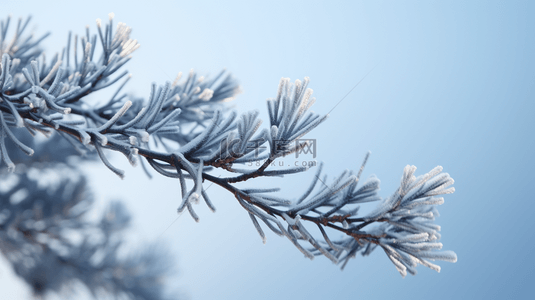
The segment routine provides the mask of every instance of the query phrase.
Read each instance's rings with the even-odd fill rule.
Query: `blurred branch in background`
[[[123,242],[123,231],[129,226],[130,216],[121,202],[111,202],[99,220],[91,221],[85,215],[92,207],[93,199],[82,172],[76,168],[76,152],[65,139],[56,134],[45,141],[35,143],[32,138],[24,141],[39,151],[31,157],[14,155],[13,158],[18,164],[17,172],[8,174],[4,168],[0,173],[0,250],[12,265],[14,270],[32,289],[35,296],[44,295],[48,292],[68,292],[75,283],[82,283],[96,298],[108,294],[131,299],[165,299],[164,279],[172,269],[172,257],[155,245],[149,245],[137,251],[131,251],[127,257],[118,253]],[[12,151],[15,147],[13,143],[7,141],[6,146],[7,151]],[[93,155],[85,159],[95,159]]]

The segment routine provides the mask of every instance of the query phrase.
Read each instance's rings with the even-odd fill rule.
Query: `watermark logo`
[[[242,145],[241,139],[235,139],[229,140],[225,139],[220,142],[220,158],[222,159],[230,157],[235,158],[239,158],[249,153],[254,152],[254,158],[258,158],[262,149],[266,149],[267,147],[261,144],[262,140],[251,140],[246,143],[246,145]],[[295,157],[297,158],[301,155],[311,154],[313,158],[316,158],[317,152],[317,146],[316,139],[298,139],[293,141],[279,140],[274,140],[274,146],[277,151],[286,151],[295,147],[298,149],[295,153]]]
[[[303,145],[301,149],[296,152],[296,158],[298,158],[300,153],[304,154],[308,154],[308,153],[312,154],[313,158],[316,158],[316,149],[317,151],[316,143],[316,139],[300,139],[296,140],[296,145]]]

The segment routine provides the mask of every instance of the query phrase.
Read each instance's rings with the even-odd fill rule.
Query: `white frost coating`
[[[137,43],[137,40],[134,40],[130,39],[123,45],[123,49],[119,55],[119,56],[124,57],[128,56],[130,54],[136,50],[140,47],[140,44]]]
[[[305,91],[301,105],[300,110],[304,111],[304,110],[307,106],[308,102],[310,98],[313,93],[313,89],[309,88]]]
[[[100,142],[102,146],[106,146],[108,142],[108,140],[106,136],[102,136]]]
[[[129,163],[134,167],[136,167],[138,161],[137,156],[139,153],[139,149],[137,148],[131,148],[128,157]]]
[[[182,76],[183,73],[181,72],[179,72],[172,84],[172,87],[176,86],[180,80]]]
[[[147,107],[143,107],[138,113],[135,118],[128,122],[128,123],[118,126],[117,125],[117,129],[123,129],[128,128],[139,122],[145,115],[148,111],[148,109]]]
[[[189,196],[188,201],[193,203],[198,205],[200,196],[198,193],[193,193]]]
[[[192,193],[192,196],[195,195],[195,199],[191,201],[193,201],[196,205],[197,204],[199,203],[199,199],[202,193],[202,184],[203,164],[203,160],[200,160],[196,176],[195,182],[194,193]]]
[[[416,168],[417,167],[408,165],[404,168],[404,172],[402,178],[402,182],[401,186],[404,190],[408,188],[408,186],[412,179],[413,175],[416,170]]]
[[[260,225],[253,214],[249,212],[249,215],[254,225],[262,240],[263,244],[266,244],[267,240],[265,235]]]
[[[427,197],[427,198],[415,200],[402,205],[402,208],[409,209],[411,209],[418,206],[429,205],[442,205],[444,202],[444,198],[442,197],[437,198],[433,197]]]
[[[179,149],[180,153],[184,154],[195,150],[200,148],[206,141],[212,133],[218,124],[220,119],[221,111],[217,110],[214,115],[210,122],[209,126],[200,134]]]
[[[199,95],[199,99],[206,101],[210,100],[212,98],[214,91],[208,88],[205,88],[201,94]]]
[[[439,250],[442,249],[443,245],[442,243],[432,242],[421,242],[419,243],[403,243],[402,246],[403,247],[407,248],[413,251],[417,251],[433,249]]]
[[[80,131],[80,134],[82,138],[82,144],[84,145],[88,145],[91,141],[91,136],[84,131]]]
[[[361,187],[357,190],[355,194],[359,194],[377,190],[377,188],[378,190],[380,185],[380,181],[375,175],[371,175],[371,177],[365,180],[367,181],[363,182]],[[357,174],[357,178],[358,180],[358,176]]]
[[[391,261],[392,261],[396,268],[400,273],[403,276],[401,277],[405,277],[407,275],[406,268],[399,260],[392,255],[391,254],[387,254],[387,255]]]
[[[314,197],[307,201],[295,206],[292,210],[301,212],[302,214],[302,210],[315,208],[322,204],[330,199],[329,196],[337,193],[345,188],[352,183],[356,181],[356,176],[352,175],[346,178],[345,177],[345,171],[331,186],[327,188],[322,192],[314,196]]]
[[[59,68],[61,66],[62,62],[61,60],[58,60],[55,64],[51,70],[47,75],[40,83],[40,87],[43,87],[48,81],[52,79],[52,78],[56,73],[56,72]]]
[[[148,132],[144,131],[141,131],[140,133],[142,141],[145,142],[149,142],[149,140],[150,136]]]
[[[421,186],[414,188],[410,189],[410,188],[405,190],[405,194],[402,199],[401,202],[402,203],[413,200],[416,196],[417,195],[421,196],[423,194],[423,190],[424,186],[422,184]]]
[[[301,216],[299,214],[293,219],[290,217],[285,213],[282,214],[283,217],[290,226],[296,226],[296,224],[301,218]]]
[[[419,252],[417,255],[420,257],[427,258],[433,260],[439,260],[446,261],[454,263],[457,262],[457,255],[452,251],[443,251],[439,252]]]
[[[135,146],[135,144],[136,146],[138,142],[136,137],[134,136],[130,136],[129,139],[130,144]]]
[[[196,94],[201,92],[201,88],[197,86],[193,91],[193,94]]]
[[[96,19],[97,26],[100,28],[101,26],[101,19]]]
[[[85,56],[85,62],[88,63],[89,63],[90,59],[89,55],[90,55],[91,50],[91,46],[92,46],[90,42],[87,42],[85,47],[85,51],[86,55]]]
[[[112,116],[108,121],[97,129],[97,131],[102,131],[109,128],[110,127],[117,122],[117,120],[123,116],[132,105],[132,102],[130,101],[126,101],[128,102],[125,102],[119,111]]]
[[[272,125],[271,130],[271,136],[272,140],[276,140],[277,138],[278,131],[278,127],[276,125]]]
[[[438,166],[434,168],[429,172],[422,176],[417,177],[410,187],[411,189],[416,187],[426,182],[431,178],[439,174],[443,170],[442,166]]]
[[[394,239],[393,243],[415,242],[414,241],[426,240],[429,238],[429,234],[427,233],[418,233],[420,234],[416,234],[406,235],[402,237]]]

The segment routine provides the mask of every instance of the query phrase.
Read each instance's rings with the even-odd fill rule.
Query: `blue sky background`
[[[330,118],[307,137],[317,139],[317,159],[326,163],[327,174],[337,175],[346,168],[356,170],[368,150],[373,152],[363,176],[375,174],[382,180],[381,195],[387,196],[396,189],[405,164],[417,165],[419,175],[440,164],[455,180],[456,193],[445,197],[446,203],[439,208],[443,248],[457,252],[458,263],[440,263],[442,270],[440,274],[419,266],[419,275],[403,279],[381,251],[351,261],[343,272],[323,257],[310,262],[286,240],[269,233],[267,245],[263,245],[247,215],[230,194],[215,186],[207,190],[219,211],[214,214],[199,205],[200,224],[184,215],[169,227],[175,219],[180,197],[178,181],[160,177],[149,181],[140,168],[132,169],[123,157],[116,156],[116,164],[128,171],[123,181],[100,165],[86,165],[100,208],[111,199],[122,198],[135,217],[128,239],[133,246],[149,241],[165,241],[176,258],[178,273],[170,283],[171,288],[192,299],[389,299],[395,297],[421,299],[527,299],[535,278],[533,257],[535,200],[531,192],[534,180],[535,120],[535,2],[527,1],[419,1],[328,1],[274,1],[258,3],[247,1],[150,1],[144,2],[120,1],[46,2],[2,1],[2,12],[17,17],[32,14],[37,33],[53,32],[44,45],[51,55],[65,46],[68,29],[81,34],[88,23],[94,31],[96,18],[106,19],[109,12],[115,12],[115,20],[133,27],[133,36],[142,44],[127,67],[133,75],[127,90],[138,96],[147,97],[152,82],[172,81],[178,72],[193,69],[204,74],[214,74],[226,67],[239,81],[244,92],[233,103],[240,112],[256,109],[267,119],[265,99],[274,96],[280,77],[289,77],[293,80],[309,76],[317,101],[312,110],[319,113],[330,113]],[[3,261],[0,265],[0,299],[27,299],[28,292]],[[282,180],[262,181],[258,185],[279,186],[290,196],[299,196],[313,176],[311,172]]]

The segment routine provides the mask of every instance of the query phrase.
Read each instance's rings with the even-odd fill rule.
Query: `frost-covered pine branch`
[[[309,111],[315,101],[307,78],[292,83],[286,78],[281,79],[275,98],[267,100],[269,124],[263,126],[257,111],[239,115],[225,106],[224,102],[233,98],[238,90],[236,83],[225,71],[212,78],[198,77],[193,71],[183,80],[180,74],[174,82],[159,86],[152,84],[147,102],[120,92],[129,78],[122,68],[139,44],[130,38],[130,28],[120,22],[115,29],[111,15],[107,25],[97,19],[97,32],[92,35],[88,28],[83,36],[69,34],[66,48],[48,63],[35,43],[16,38],[5,47],[7,25],[2,25],[2,72],[0,78],[1,99],[0,106],[2,159],[11,171],[15,168],[4,146],[6,140],[12,140],[25,154],[32,155],[34,150],[22,143],[12,131],[12,127],[24,127],[32,134],[42,133],[47,137],[56,131],[82,153],[95,152],[106,167],[122,178],[125,173],[108,162],[107,151],[121,152],[134,165],[139,162],[150,177],[151,172],[148,166],[161,175],[177,179],[181,189],[181,201],[177,212],[187,211],[196,221],[200,220],[192,205],[202,200],[215,212],[215,208],[205,189],[206,180],[231,192],[247,213],[265,243],[264,228],[287,238],[308,258],[323,255],[343,268],[357,254],[367,255],[379,246],[402,275],[415,274],[417,263],[439,271],[429,260],[457,261],[454,252],[440,252],[440,227],[432,222],[438,214],[435,206],[444,203],[440,195],[453,192],[453,179],[439,167],[420,177],[414,177],[416,168],[410,165],[405,168],[399,188],[388,198],[378,196],[379,180],[373,176],[361,183],[360,179],[368,154],[357,172],[347,170],[328,182],[320,165],[309,187],[303,187],[303,195],[296,200],[273,194],[279,190],[275,187],[242,187],[243,183],[253,181],[256,177],[288,176],[306,171],[308,167],[277,169],[272,167],[273,162],[310,145],[299,140],[328,117]],[[88,100],[86,96],[116,84],[115,93],[107,102],[98,106]],[[368,214],[358,215],[360,206],[377,201],[377,208]],[[213,172],[218,169],[227,172],[226,176],[216,177]],[[340,239],[331,238],[336,231],[345,235]],[[259,168],[247,168],[252,162]],[[26,49],[23,53],[13,49]]]

